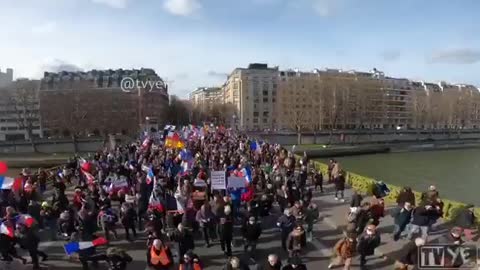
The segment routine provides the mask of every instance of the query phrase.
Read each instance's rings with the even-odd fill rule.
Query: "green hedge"
[[[375,180],[371,178],[356,174],[351,172],[347,172],[346,180],[348,185],[352,188],[358,191],[366,194],[371,195],[374,187]],[[444,219],[448,220],[452,220],[456,215],[458,211],[466,206],[466,204],[446,199],[442,199],[444,206]],[[391,204],[396,204],[396,199],[403,188],[394,185],[388,184],[388,186],[391,192],[385,199],[385,202]],[[314,160],[315,168],[321,171],[324,175],[328,175],[328,166],[325,164]],[[417,191],[414,191],[417,203],[421,201],[421,193]],[[475,212],[476,217],[480,217],[480,208],[476,207]]]

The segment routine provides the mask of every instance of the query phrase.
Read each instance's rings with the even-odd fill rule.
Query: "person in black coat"
[[[257,243],[260,236],[262,232],[261,224],[256,222],[256,218],[252,215],[247,222],[243,225],[242,230],[242,234],[245,241],[244,248],[245,253],[248,253],[248,248],[250,247],[251,248],[250,257],[254,258]]]
[[[284,215],[283,215],[279,218],[277,222],[277,228],[278,226],[281,230],[281,241],[282,247],[286,252],[287,248],[287,247],[286,243],[289,235],[292,231],[294,228],[296,222],[296,218],[292,215],[292,211],[290,209],[286,209]]]
[[[290,262],[281,269],[283,270],[307,270],[307,269],[306,265],[302,263],[300,258],[298,257],[292,257],[294,258],[290,258],[288,262]]]
[[[226,256],[231,256],[232,252],[231,247],[232,247],[233,233],[233,216],[230,205],[226,205],[224,209],[224,213],[220,218],[218,230],[219,232],[221,247],[222,251],[224,252]]]
[[[344,196],[345,184],[346,180],[343,172],[340,172],[337,178],[334,179],[335,187],[335,200],[338,200],[340,196],[340,201],[344,202]]]
[[[426,240],[428,236],[428,229],[431,221],[434,217],[434,213],[431,205],[421,205],[419,206],[413,210],[413,217],[411,223],[411,227],[407,237],[408,240],[411,240],[414,233],[421,232],[422,238]]]
[[[179,258],[183,258],[186,252],[190,250],[193,250],[195,246],[193,236],[189,231],[184,228],[183,224],[180,223],[177,227],[177,230],[172,233],[167,233],[167,234],[170,238],[178,243],[178,246]]]
[[[313,176],[315,185],[314,189],[317,190],[317,187],[320,188],[320,192],[323,193],[323,175],[321,171],[315,171]]]
[[[131,228],[133,235],[133,237],[136,237],[137,235],[135,227],[135,223],[137,219],[137,214],[134,208],[128,203],[123,203],[121,210],[120,219],[126,233],[126,239],[130,241],[131,240],[129,232]]]
[[[40,269],[38,257],[39,255],[42,257],[42,261],[44,261],[49,257],[43,252],[38,250],[38,247],[40,240],[35,234],[32,229],[27,228],[25,225],[21,224],[17,224],[17,227],[20,233],[20,234],[19,240],[20,246],[28,251],[32,261],[33,266],[33,270]]]
[[[371,224],[369,225],[368,225],[366,230],[364,234],[363,234],[359,237],[357,250],[360,255],[360,267],[364,267],[366,263],[366,257],[374,254],[374,250],[380,245],[381,241],[379,233],[376,230],[376,226]]]
[[[398,241],[402,232],[405,230],[406,226],[410,223],[412,216],[413,208],[410,202],[405,202],[401,208],[396,208],[392,214],[392,217],[394,217],[394,226],[393,237],[394,241]]]

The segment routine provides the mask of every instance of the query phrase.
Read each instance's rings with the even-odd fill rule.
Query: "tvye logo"
[[[477,261],[478,253],[476,246],[468,245],[426,245],[419,248],[419,269],[478,269]]]

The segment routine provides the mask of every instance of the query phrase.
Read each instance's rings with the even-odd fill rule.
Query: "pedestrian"
[[[228,204],[224,209],[224,215],[220,218],[219,227],[219,233],[221,248],[225,255],[227,256],[231,256],[232,252],[233,228],[233,214],[230,206]]]
[[[362,195],[356,190],[354,188],[352,195],[351,201],[350,203],[350,207],[360,207],[362,203],[363,199]]]
[[[355,256],[357,247],[356,233],[352,232],[347,232],[345,236],[336,243],[334,247],[334,257],[332,261],[327,268],[331,269],[336,266],[344,265],[344,270],[350,270],[352,262],[352,258]]]
[[[238,257],[231,257],[228,261],[223,270],[249,270],[249,266],[243,263],[242,263]]]
[[[399,258],[395,263],[394,268],[395,266],[395,270],[412,270],[418,265],[418,261],[419,249],[421,246],[425,245],[425,240],[421,238],[417,238],[413,241],[409,241],[409,242],[404,248],[405,252],[406,251],[404,255]]]
[[[211,209],[210,205],[207,200],[201,207],[199,211],[197,212],[196,217],[196,221],[199,225],[202,230],[203,235],[205,242],[206,247],[209,248],[210,246],[210,237],[209,237],[212,226],[212,223],[215,217]]]
[[[287,238],[294,228],[295,224],[295,218],[292,214],[290,209],[286,209],[283,215],[278,219],[277,223],[277,227],[279,227],[281,231],[281,243],[282,247],[286,252],[287,250]]]
[[[113,212],[113,209],[109,208],[107,203],[103,205],[100,212],[99,213],[97,223],[98,227],[102,228],[104,234],[108,241],[110,238],[110,233],[111,231],[113,235],[115,240],[119,238],[118,237],[116,230],[115,225],[118,220],[118,216]]]
[[[171,252],[168,246],[164,244],[161,239],[155,239],[151,247],[147,251],[147,264],[150,269],[155,270],[168,270],[173,264],[173,257]]]
[[[384,200],[381,198],[373,198],[369,211],[370,217],[372,219],[371,224],[378,226],[379,222],[380,222],[380,218],[384,217],[384,211],[385,213],[384,206]]]
[[[413,208],[410,202],[406,201],[401,208],[396,208],[392,214],[392,216],[394,219],[394,226],[393,237],[394,241],[398,241],[399,240],[402,233],[410,222],[412,218]]]
[[[404,187],[397,197],[396,201],[398,206],[402,208],[405,202],[408,202],[412,205],[410,206],[415,206],[415,195],[410,187]]]
[[[305,211],[305,218],[304,220],[307,226],[307,230],[306,231],[307,235],[307,239],[310,243],[313,239],[313,225],[318,221],[319,215],[319,210],[317,204],[316,204],[311,201],[308,205]]]
[[[341,170],[339,173],[338,171],[337,177],[334,178],[335,190],[335,200],[339,200],[342,202],[346,201],[344,199],[345,181],[345,177],[343,172]]]
[[[260,269],[262,270],[280,270],[282,269],[282,265],[281,261],[278,256],[279,255],[274,254],[270,254],[269,256],[268,254],[267,262],[264,263],[263,268]]]
[[[123,226],[125,230],[126,236],[127,241],[132,241],[129,231],[131,230],[134,238],[138,237],[136,231],[135,227],[135,223],[137,219],[137,214],[135,210],[131,204],[127,202],[123,203],[121,208],[120,219]]]
[[[374,254],[375,249],[379,246],[381,242],[380,235],[377,231],[375,225],[371,224],[369,225],[368,225],[364,233],[359,237],[357,250],[360,255],[360,268],[364,268],[366,264],[366,257]]]
[[[314,181],[314,182],[315,188],[314,186],[315,191],[319,188],[321,193],[323,193],[323,175],[321,171],[319,169],[318,171],[314,171],[314,177],[313,175]]]
[[[255,253],[258,240],[259,239],[262,232],[262,228],[260,223],[257,223],[256,218],[253,216],[249,217],[249,218],[248,222],[243,225],[242,229],[242,233],[244,240],[244,252],[250,256],[251,258],[255,258]],[[251,249],[249,253],[249,248]]]
[[[167,233],[167,237],[168,235],[173,241],[177,242],[178,246],[178,258],[183,258],[187,251],[192,250],[195,248],[193,236],[189,231],[185,229],[183,224],[179,223],[181,224],[178,224],[177,229],[172,233]]]
[[[283,267],[282,270],[307,270],[307,269],[306,265],[302,263],[301,259],[298,257],[292,257],[294,258],[289,258],[288,263],[288,264]]]
[[[38,256],[41,256],[43,261],[47,260],[48,256],[47,254],[43,252],[38,250],[38,247],[40,240],[35,234],[32,229],[22,224],[17,224],[17,229],[19,233],[19,240],[20,246],[28,251],[31,258],[34,270],[40,269],[39,263]]]
[[[289,254],[289,258],[294,258],[292,257],[300,256],[302,250],[306,245],[306,238],[305,231],[301,225],[296,225],[294,229],[289,235],[287,241],[287,249]]]
[[[457,214],[454,218],[454,225],[462,229],[464,233],[466,239],[469,241],[473,240],[476,236],[477,232],[477,224],[476,217],[474,213],[474,206],[470,204],[460,209]]]
[[[178,270],[203,270],[203,267],[201,262],[199,258],[196,254],[192,253],[194,252],[190,250],[184,254],[185,255],[180,258],[183,258],[179,264],[179,266]]]
[[[412,239],[413,235],[420,232],[421,233],[421,237],[426,241],[428,236],[430,221],[433,218],[432,213],[432,206],[430,205],[421,205],[417,207],[416,207],[413,211],[412,219],[409,232],[408,231],[407,239],[410,240]]]

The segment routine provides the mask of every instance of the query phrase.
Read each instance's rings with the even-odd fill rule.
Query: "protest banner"
[[[226,176],[225,171],[212,171],[211,174],[211,186],[212,190],[222,190],[226,188]]]
[[[245,188],[246,186],[246,181],[245,177],[230,176],[229,178],[228,176],[228,188]]]

